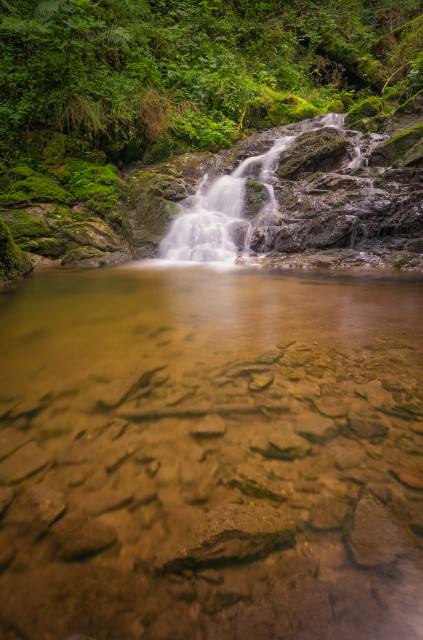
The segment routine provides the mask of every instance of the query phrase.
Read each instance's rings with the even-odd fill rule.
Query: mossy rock
[[[104,222],[97,220],[98,221],[89,220],[91,221],[76,222],[62,226],[62,233],[79,245],[88,246],[92,246],[100,250],[111,252],[119,250],[121,245],[120,239],[116,235]]]
[[[423,108],[423,90],[421,90],[399,106],[395,111],[393,115],[396,116],[400,116],[404,114],[413,114],[420,113]]]
[[[370,160],[370,164],[378,166],[391,166],[395,168],[400,168],[410,166],[423,167],[423,122],[403,131],[394,136],[377,147],[372,154]]]
[[[306,119],[315,117],[321,113],[314,105],[294,94],[288,93],[277,92],[270,89],[266,89],[262,101],[266,108],[267,113],[270,120],[270,125],[276,125],[293,123]]]
[[[50,235],[50,229],[43,219],[35,215],[29,213],[23,209],[17,209],[0,213],[2,219],[8,226],[12,236],[15,240],[24,237],[29,238],[46,236]]]
[[[29,274],[33,270],[33,265],[28,254],[24,253],[14,242],[7,225],[0,219],[0,285],[10,282]]]
[[[390,116],[386,115],[377,115],[370,118],[363,118],[359,120],[354,122],[353,127],[354,130],[363,132],[364,133],[379,133],[384,131],[387,125],[391,120]]]
[[[344,113],[345,109],[344,105],[341,99],[334,99],[327,105],[326,110],[327,113]]]
[[[384,105],[383,101],[380,98],[373,96],[359,102],[349,111],[345,119],[345,126],[354,130],[356,125],[365,118],[371,118],[378,115],[379,113],[383,111]]]
[[[78,266],[82,262],[87,260],[98,259],[104,256],[106,252],[103,252],[96,248],[91,246],[86,246],[73,249],[66,253],[66,254],[61,261],[61,266]]]
[[[58,258],[62,257],[71,250],[78,248],[78,244],[70,240],[66,237],[62,235],[57,235],[50,237],[24,238],[20,238],[18,242],[19,246],[26,251],[50,258]]]
[[[335,167],[342,159],[345,155],[349,142],[338,129],[326,127],[315,131],[307,132],[298,137],[292,146],[282,153],[279,162],[279,167],[277,171],[279,178],[284,179],[296,179],[307,172],[325,171],[329,171]]]
[[[251,179],[247,179],[245,187],[244,213],[244,217],[250,220],[256,217],[256,216],[261,210],[266,202],[268,201],[269,197],[267,190],[263,184]]]
[[[7,206],[12,206],[22,204],[29,204],[43,202],[49,202],[63,204],[69,204],[75,200],[72,196],[60,186],[51,178],[35,171],[31,168],[25,165],[20,165],[13,168],[8,171],[9,185],[0,195],[0,205]]]
[[[174,178],[144,171],[140,171],[126,180],[124,195],[123,231],[134,257],[139,258],[152,257],[158,245],[166,234],[173,220],[179,212],[178,206],[172,201],[168,200],[162,196],[173,182]]]
[[[119,191],[119,180],[116,174],[116,170],[114,166],[109,164],[104,165],[87,162],[76,158],[68,158],[57,173],[59,180],[72,195],[74,200],[81,202],[88,208],[104,217],[109,215],[115,213],[118,207]]]

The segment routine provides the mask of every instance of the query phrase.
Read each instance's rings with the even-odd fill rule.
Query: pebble
[[[200,439],[214,438],[223,437],[226,432],[226,426],[222,418],[219,415],[211,414],[204,418],[194,427],[190,430],[190,434],[193,438]]]
[[[417,468],[413,467],[398,467],[393,469],[392,468],[392,473],[395,478],[400,482],[410,488],[417,490],[423,490],[423,475]]]

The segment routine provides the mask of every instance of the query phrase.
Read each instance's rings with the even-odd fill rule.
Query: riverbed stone
[[[388,432],[389,428],[381,419],[368,419],[367,417],[358,415],[352,415],[348,418],[351,431],[360,439],[371,439],[385,436]]]
[[[395,445],[400,451],[409,455],[423,456],[423,440],[421,437],[419,440],[411,434],[403,434],[395,440]]]
[[[423,473],[415,467],[397,467],[392,470],[392,475],[402,484],[412,489],[417,490],[423,490]]]
[[[295,429],[296,433],[313,443],[323,444],[337,435],[337,429],[332,420],[331,419],[315,413],[308,414],[303,414],[298,417]]]
[[[51,533],[56,549],[59,558],[65,560],[73,560],[80,559],[94,555],[112,546],[117,540],[117,534],[111,527],[91,518],[85,513],[81,511],[75,511],[68,514],[51,527]]]
[[[252,469],[249,471],[239,472],[228,481],[229,486],[237,488],[245,495],[257,498],[266,499],[278,502],[286,501],[288,497],[287,489],[276,479]]]
[[[359,466],[366,458],[366,452],[362,445],[355,441],[341,436],[341,437],[335,439],[327,445],[328,450],[335,456],[335,465],[337,469],[342,470],[350,469]]]
[[[269,373],[253,373],[251,376],[251,380],[249,384],[249,390],[255,392],[259,392],[264,390],[268,388],[272,384],[274,380],[274,376]]]
[[[322,531],[327,531],[341,529],[343,525],[349,504],[345,501],[337,498],[325,498],[322,499],[312,507],[309,516],[309,524],[314,529]]]
[[[12,488],[8,487],[3,487],[5,488],[0,488],[0,516],[1,516],[12,501],[14,496],[14,492]]]
[[[48,456],[38,445],[33,442],[29,442],[0,463],[0,483],[7,484],[16,484],[46,467],[50,460]]]
[[[0,461],[7,457],[32,440],[32,436],[21,432],[13,428],[3,428],[0,433]]]
[[[8,533],[0,530],[0,573],[9,566],[14,557],[16,553],[16,550],[12,539]]]
[[[303,458],[309,453],[311,448],[309,443],[303,438],[291,432],[280,429],[271,434],[268,438],[261,436],[255,437],[250,446],[251,450],[259,453],[267,458],[272,458],[284,460],[294,460],[298,458]]]
[[[44,482],[32,487],[16,499],[8,510],[3,520],[5,525],[17,527],[21,530],[26,531],[30,531],[37,537],[47,531],[51,524],[63,514],[66,508],[66,504],[64,494],[54,489]]]
[[[222,418],[219,415],[211,414],[206,416],[197,424],[190,429],[190,434],[193,438],[198,439],[218,438],[224,436],[226,432],[226,425]]]
[[[169,572],[179,572],[186,569],[205,568],[251,560],[266,556],[275,549],[291,547],[295,545],[295,526],[287,512],[269,507],[231,504],[220,506],[206,514],[202,520],[187,536],[185,540],[168,550],[164,549],[157,561],[156,565],[159,570]]]
[[[361,567],[374,567],[395,562],[399,557],[411,554],[414,550],[413,543],[399,523],[383,505],[371,495],[364,495],[357,503],[352,520],[345,529],[345,540],[355,562]]]
[[[322,397],[313,399],[313,403],[317,410],[324,416],[331,418],[341,418],[347,415],[348,410],[341,398],[334,396],[324,396]]]
[[[118,510],[127,506],[132,502],[133,498],[132,494],[117,490],[110,490],[104,489],[100,491],[86,494],[79,505],[79,508],[91,515],[97,516],[107,512]]]

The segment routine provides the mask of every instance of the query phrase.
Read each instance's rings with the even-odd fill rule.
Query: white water
[[[168,234],[160,244],[160,256],[167,261],[176,262],[220,262],[233,263],[240,251],[233,240],[234,232],[238,229],[238,235],[244,234],[244,251],[248,253],[253,227],[243,217],[246,179],[253,178],[264,185],[268,193],[268,199],[256,218],[256,222],[270,221],[279,210],[274,191],[275,175],[280,154],[293,144],[297,136],[305,132],[325,127],[341,128],[344,116],[340,114],[328,114],[296,125],[297,134],[283,136],[276,140],[270,150],[260,155],[247,158],[229,175],[224,175],[209,184],[207,175],[201,180],[195,195],[184,202],[181,212],[173,223]]]

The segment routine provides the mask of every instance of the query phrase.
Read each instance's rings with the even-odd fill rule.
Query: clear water
[[[422,278],[405,276],[272,274],[241,269],[223,271],[194,267],[152,269],[140,263],[130,267],[68,273],[47,270],[0,294],[0,401],[1,429],[0,452],[16,438],[31,439],[46,463],[30,475],[34,460],[13,462],[19,450],[0,462],[1,491],[11,486],[16,495],[0,520],[0,637],[9,640],[60,640],[79,633],[96,640],[183,639],[251,640],[256,638],[421,640],[423,633],[421,522],[423,503],[419,480],[423,465]],[[295,547],[273,551],[245,563],[188,570],[179,575],[156,573],[158,556],[174,544],[182,544],[210,511],[227,504],[268,507],[294,520],[297,529]],[[118,539],[110,548],[86,558],[64,560],[52,524],[39,525],[48,502],[23,514],[19,497],[35,487],[60,493],[68,515],[84,510],[86,519],[112,528]],[[354,505],[368,494],[392,517],[408,540],[406,550],[385,560],[386,536],[370,518],[376,565],[360,567],[347,541]],[[285,439],[296,435],[310,451],[286,461],[262,456],[255,443],[271,441],[275,430]],[[320,529],[313,520],[314,510],[332,498],[349,507],[336,526]],[[224,436],[200,440],[189,435],[208,414],[220,414],[226,429]],[[390,429],[380,437],[363,438],[351,429],[351,417],[380,422]],[[260,482],[285,496],[282,502],[259,493]],[[325,419],[325,437],[310,440],[310,432]],[[245,478],[252,479],[253,492],[246,490]],[[371,535],[364,525],[364,541]],[[404,470],[401,482],[395,473]]]

